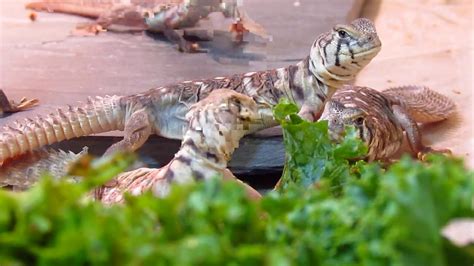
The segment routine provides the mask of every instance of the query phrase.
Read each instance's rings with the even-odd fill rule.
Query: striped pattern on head
[[[374,24],[368,19],[360,18],[355,20],[349,25],[340,24],[335,26],[331,31],[321,34],[313,44],[310,53],[310,68],[313,73],[327,84],[338,87],[348,81],[353,80],[358,72],[372,60],[377,55],[381,48],[381,42],[378,36]]]
[[[342,89],[337,91],[327,103],[320,120],[328,120],[328,125],[329,135],[333,140],[337,141],[341,140],[346,126],[354,126],[358,132],[359,136],[367,145],[369,149],[367,159],[370,161],[389,157],[395,153],[401,146],[403,139],[403,129],[395,116],[391,107],[393,102],[378,91],[366,87],[348,86],[344,86]]]

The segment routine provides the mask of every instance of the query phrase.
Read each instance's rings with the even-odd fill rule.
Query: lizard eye
[[[344,30],[338,30],[338,33],[339,37],[344,38],[348,36],[348,33]]]
[[[357,117],[359,118],[355,119],[355,121],[354,121],[356,125],[362,125],[364,121],[364,118],[362,117]]]

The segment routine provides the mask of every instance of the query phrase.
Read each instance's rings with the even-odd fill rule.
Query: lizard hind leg
[[[451,151],[448,149],[434,149],[430,147],[424,145],[422,141],[422,136],[417,124],[401,106],[395,105],[392,108],[396,118],[406,133],[408,140],[409,145],[414,155],[419,159],[423,161],[426,159],[426,155],[430,153],[434,153],[451,154]]]

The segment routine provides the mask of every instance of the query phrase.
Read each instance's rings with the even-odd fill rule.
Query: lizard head
[[[310,67],[314,74],[318,76],[330,84],[337,85],[344,83],[355,78],[355,75],[375,57],[381,49],[381,42],[376,32],[375,25],[368,19],[360,18],[347,25],[341,24],[336,25],[329,31],[320,35],[313,44],[310,54],[310,58],[311,62]]]
[[[367,144],[369,144],[371,135],[367,124],[366,113],[362,110],[358,108],[354,107],[347,107],[343,104],[337,101],[333,100],[329,100],[326,104],[323,112],[321,116],[320,120],[324,120],[328,121],[328,125],[329,137],[334,141],[338,141],[342,140],[346,125],[347,126],[354,126],[357,131],[360,138]]]

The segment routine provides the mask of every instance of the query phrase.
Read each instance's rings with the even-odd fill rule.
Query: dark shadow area
[[[12,115],[12,113],[0,113],[0,119],[3,118],[4,118],[8,117]]]
[[[229,169],[239,178],[248,183],[256,189],[270,189],[278,180],[282,173],[285,154],[281,137],[261,137],[247,136],[241,142],[241,144],[234,154],[232,159],[229,164]],[[162,167],[168,163],[179,149],[181,142],[156,136],[151,136],[148,140],[137,152],[140,162],[147,167],[157,168]],[[108,147],[122,139],[121,137],[99,136],[89,136],[54,144],[49,147],[78,153],[86,146],[90,155],[101,156]]]
[[[214,31],[200,30],[185,30],[183,36],[186,41],[198,43],[198,44],[201,49],[205,50],[207,55],[215,61],[224,64],[248,65],[249,61],[262,61],[266,59],[265,49],[266,45],[265,41],[260,41],[254,36],[250,34],[242,43],[233,42],[229,32],[218,31]],[[156,41],[164,42],[176,48],[176,45],[169,41],[163,34],[151,32],[145,32],[146,35]],[[260,53],[248,52],[248,46],[263,51]]]

